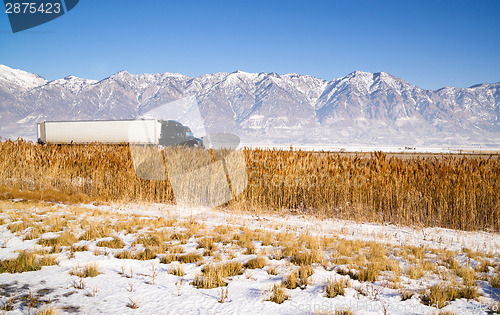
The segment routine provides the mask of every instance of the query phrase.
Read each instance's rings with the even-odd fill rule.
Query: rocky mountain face
[[[370,73],[357,71],[338,79],[327,81],[306,75],[290,74],[233,72],[208,74],[195,78],[173,73],[133,75],[123,71],[100,81],[88,80],[70,76],[49,82],[38,75],[0,65],[0,135],[4,138],[15,138],[19,136],[32,140],[36,139],[36,123],[47,120],[127,119],[136,118],[164,104],[187,97],[196,97],[206,127],[210,130],[236,132],[244,143],[269,144],[385,145],[500,145],[500,83],[476,85],[468,88],[447,87],[437,90],[425,90],[384,72]]]

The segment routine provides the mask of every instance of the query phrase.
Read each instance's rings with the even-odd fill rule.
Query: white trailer
[[[38,139],[38,143],[67,144],[83,144],[95,142],[106,144],[118,144],[122,143],[133,144],[146,144],[171,146],[172,145],[203,146],[202,140],[194,137],[190,129],[176,121],[170,120],[145,119],[143,120],[107,120],[85,121],[47,121],[39,123],[37,127]]]
[[[96,121],[46,121],[38,124],[38,142],[45,143],[70,144],[75,144],[96,142],[110,144],[124,143],[143,144],[159,144],[161,129],[161,122],[157,120],[151,119],[149,120],[120,120],[112,121],[108,120]]]

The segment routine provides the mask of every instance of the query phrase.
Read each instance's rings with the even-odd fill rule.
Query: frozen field
[[[484,314],[497,310],[500,297],[500,285],[500,235],[495,233],[458,231],[435,228],[412,228],[300,216],[241,213],[210,209],[190,208],[159,204],[69,205],[31,202],[22,200],[0,200],[0,305],[6,314],[33,314],[37,312],[54,310],[58,313],[100,314],[328,314],[340,310],[348,310],[355,314],[433,314],[446,311],[458,314]],[[12,273],[8,270],[21,251],[35,253],[32,271]],[[273,289],[274,284],[282,284],[282,290]],[[18,267],[24,262],[17,261]]]

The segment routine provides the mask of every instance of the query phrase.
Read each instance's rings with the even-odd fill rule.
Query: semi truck
[[[102,120],[80,121],[45,121],[37,124],[37,133],[38,143],[43,144],[49,143],[54,144],[84,144],[96,142],[107,144],[128,144],[151,145],[199,147],[203,147],[203,140],[194,136],[190,128],[174,120],[146,119],[140,120]]]

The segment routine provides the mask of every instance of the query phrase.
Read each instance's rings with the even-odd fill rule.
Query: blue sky
[[[500,82],[500,0],[482,1],[292,1],[255,0],[209,1],[176,1],[156,0],[140,1],[118,0],[80,0],[79,4],[64,16],[32,29],[12,34],[6,13],[0,12],[0,64],[37,73],[50,80],[70,75],[93,79],[102,79],[121,70],[136,74],[141,73],[174,72],[192,76],[216,72],[246,71],[308,74],[329,80],[343,76],[355,70],[374,72],[385,71],[425,88],[435,89],[446,86],[466,87],[477,83]]]

